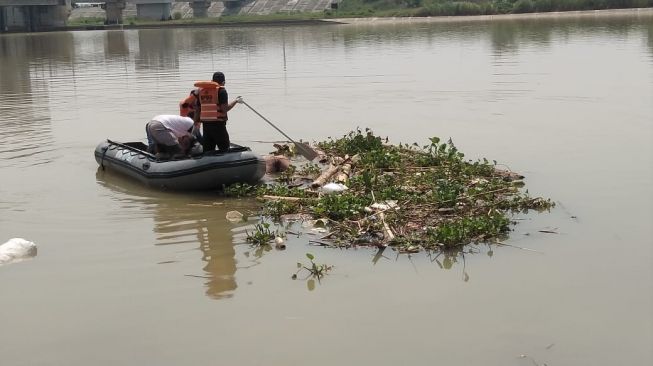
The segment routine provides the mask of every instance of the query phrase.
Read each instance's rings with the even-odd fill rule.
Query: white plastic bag
[[[339,183],[329,183],[325,185],[321,188],[321,192],[328,194],[336,193],[340,193],[348,189],[349,188],[344,185]]]
[[[0,244],[0,265],[12,262],[16,262],[36,256],[37,252],[36,244],[30,241],[20,238],[13,238],[6,242],[7,243]]]

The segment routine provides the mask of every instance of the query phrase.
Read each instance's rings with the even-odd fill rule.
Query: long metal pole
[[[238,97],[237,99],[239,102],[244,104],[256,114],[269,124],[284,136],[295,145],[301,154],[309,160],[313,160],[319,154],[309,147],[303,144],[300,144],[296,142],[284,132],[257,111],[242,99],[242,97]]]

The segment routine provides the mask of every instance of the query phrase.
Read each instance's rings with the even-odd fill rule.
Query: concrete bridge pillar
[[[1,7],[0,5],[0,32],[4,32],[8,30],[6,23],[5,7]]]
[[[41,24],[47,27],[61,27],[66,26],[69,15],[72,10],[71,1],[69,0],[58,0],[58,5],[47,7],[45,18],[41,20]],[[41,13],[44,14],[44,9],[40,9]]]
[[[137,7],[137,18],[144,20],[167,20],[171,19],[172,0],[133,0]]]
[[[105,24],[123,24],[123,16],[122,12],[125,7],[125,0],[107,0],[104,6],[106,17]]]
[[[236,9],[240,7],[241,5],[241,0],[222,0],[224,5],[226,9]]]
[[[6,1],[0,0],[0,31],[39,31],[62,27],[66,25],[71,9],[71,5],[70,0],[42,0]]]
[[[193,17],[196,18],[203,18],[208,17],[208,9],[211,5],[211,1],[209,0],[195,0],[197,1],[192,1],[191,0],[190,5],[193,10]]]

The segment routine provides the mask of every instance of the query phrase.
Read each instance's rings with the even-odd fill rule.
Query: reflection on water
[[[30,166],[48,163],[56,159],[59,152],[55,151],[50,118],[51,114],[50,108],[48,83],[52,76],[56,75],[59,65],[72,63],[73,50],[70,36],[59,37],[52,41],[45,37],[38,35],[31,37],[0,37],[0,115],[2,119],[0,126],[0,133],[3,137],[0,141],[0,167],[15,166]]]
[[[152,70],[164,70],[168,73],[179,68],[179,45],[176,39],[176,31],[173,29],[166,29],[160,30],[142,30],[138,32],[138,54],[135,63],[136,71],[144,70],[148,71]]]
[[[110,190],[111,197],[116,200],[130,217],[135,210],[152,217],[153,221],[153,231],[156,235],[156,245],[189,245],[200,248],[204,275],[188,275],[208,279],[205,283],[207,296],[214,299],[231,298],[238,285],[235,278],[237,266],[236,253],[232,231],[233,225],[225,219],[227,210],[222,202],[215,203],[215,195],[206,194],[192,195],[152,190],[128,179],[97,169],[96,178],[98,183]],[[264,253],[257,253],[255,248],[253,259],[258,260]],[[245,258],[251,254],[246,251]]]
[[[105,32],[106,38],[104,42],[105,56],[108,59],[117,58],[121,58],[125,57],[129,55],[129,47],[126,36],[124,31],[109,31]]]
[[[206,208],[205,206],[189,204],[185,201],[176,201],[168,200],[156,206],[154,214],[154,231],[157,235],[157,245],[165,245],[191,243],[199,243],[199,248],[202,253],[202,260],[205,264],[203,270],[208,280],[205,284],[207,296],[216,299],[231,297],[237,286],[235,278],[236,268],[235,250],[228,224],[225,218],[226,211],[215,207]]]
[[[424,39],[430,44],[436,44],[445,42],[453,37],[466,44],[476,42],[484,38],[489,38],[493,53],[516,52],[519,48],[542,47],[548,47],[553,39],[568,39],[572,36],[595,36],[599,34],[617,38],[623,38],[641,31],[651,31],[650,27],[644,24],[652,16],[649,14],[640,18],[635,17],[625,18],[596,18],[558,19],[545,17],[538,19],[518,19],[498,21],[476,22],[452,22],[438,23],[412,24],[408,22],[399,22],[391,25],[380,21],[377,25],[347,26],[338,32],[342,34],[342,42],[337,37],[333,37],[333,44],[343,43],[346,47],[356,48],[368,43],[393,43],[400,45],[417,38]],[[312,36],[317,38],[322,36],[318,34]],[[321,43],[327,41],[320,38]],[[332,32],[325,32],[332,36]]]
[[[647,34],[647,38],[649,49],[651,53],[651,60],[653,64],[653,27],[649,27],[648,30]]]

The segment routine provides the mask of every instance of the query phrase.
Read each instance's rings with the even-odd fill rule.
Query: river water
[[[649,365],[653,363],[653,229],[653,14],[642,11],[614,17],[445,22],[374,21],[346,25],[66,32],[0,35],[0,243],[17,236],[36,242],[39,248],[35,259],[0,267],[0,365],[291,365],[534,365]],[[521,215],[507,243],[516,247],[477,246],[477,254],[457,256],[398,255],[388,249],[379,259],[371,249],[337,250],[308,246],[310,235],[290,236],[286,251],[253,249],[244,242],[245,230],[256,220],[234,225],[225,220],[226,211],[256,212],[255,202],[224,199],[212,192],[198,194],[157,192],[98,169],[92,151],[105,138],[120,140],[144,139],[144,124],[155,114],[176,113],[178,101],[190,91],[194,80],[208,79],[214,70],[225,71],[230,96],[238,95],[296,139],[316,140],[340,136],[357,127],[370,128],[394,142],[426,142],[429,136],[450,137],[467,158],[488,158],[524,174],[531,195],[552,198],[558,206],[549,213]],[[283,137],[241,104],[230,112],[231,139],[262,154],[271,151],[270,143]],[[335,269],[320,283],[289,279],[308,251]]]

